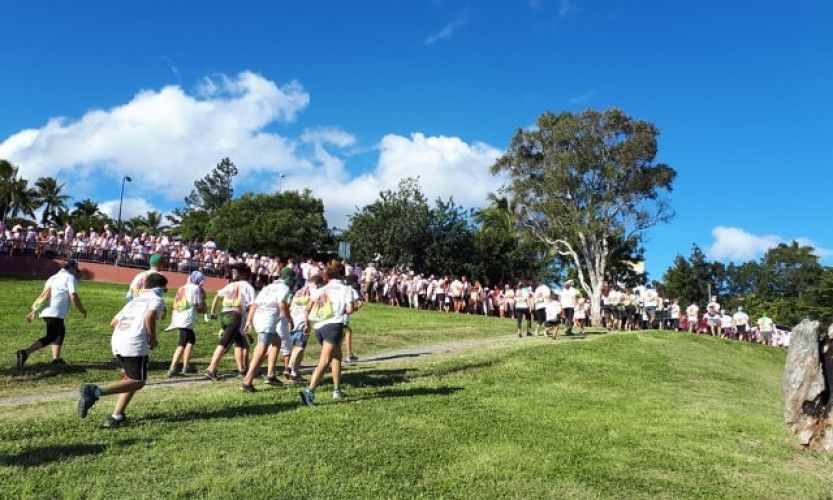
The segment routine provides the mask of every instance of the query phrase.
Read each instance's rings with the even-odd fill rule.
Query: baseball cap
[[[161,262],[161,255],[155,253],[150,256],[149,261],[149,267],[153,267],[157,265]]]

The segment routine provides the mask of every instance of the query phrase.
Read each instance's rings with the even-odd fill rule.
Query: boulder
[[[783,387],[785,398],[785,418],[787,426],[802,446],[813,449],[833,452],[833,420],[831,413],[830,389],[828,384],[833,378],[833,367],[830,362],[833,358],[833,348],[830,344],[830,336],[833,332],[832,324],[826,336],[821,341],[818,334],[819,322],[804,320],[792,330],[783,379]]]

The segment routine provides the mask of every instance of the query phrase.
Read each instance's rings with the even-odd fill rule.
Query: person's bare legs
[[[234,356],[238,372],[243,372],[246,367],[246,349],[244,348],[235,346],[234,351]]]
[[[268,361],[267,362],[267,377],[275,377],[275,374],[279,349],[277,345],[275,340],[273,340],[268,349],[267,354]]]
[[[310,379],[309,390],[314,391],[321,381],[321,380],[326,369],[333,359],[334,350],[338,347],[335,344],[325,341],[322,346],[319,361],[314,370]],[[339,365],[339,377],[340,375],[340,363]]]
[[[56,344],[52,343],[54,344],[51,344],[52,358],[54,360],[60,359],[61,355],[62,345]]]
[[[251,362],[247,373],[243,382],[246,385],[252,385],[252,384],[257,372],[260,368],[267,349],[266,345],[262,343],[258,343],[253,352]]]
[[[184,366],[188,366],[190,362],[191,356],[192,354],[193,344],[189,343],[184,347],[182,354],[182,358],[183,364]]]
[[[298,370],[299,372],[301,362],[303,358],[304,348],[294,346],[292,352],[290,359],[290,369],[292,375],[298,375]]]
[[[171,371],[175,371],[179,362],[180,356],[184,353],[184,348],[181,346],[177,346],[172,356],[171,363],[169,369]]]
[[[333,379],[334,391],[338,390],[340,389],[340,385],[342,362],[342,350],[340,346],[334,346],[332,354],[332,358],[330,363],[332,379]]]
[[[212,356],[208,369],[209,372],[216,372],[218,368],[219,362],[221,361],[227,350],[222,345],[218,345],[215,350]]]

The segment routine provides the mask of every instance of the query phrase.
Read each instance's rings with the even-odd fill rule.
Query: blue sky
[[[658,278],[677,253],[687,254],[695,241],[718,259],[746,260],[781,240],[800,238],[816,245],[829,265],[833,239],[827,225],[833,126],[833,3],[826,1],[703,2],[543,0],[474,2],[436,0],[421,2],[55,2],[10,2],[2,8],[0,104],[0,155],[19,165],[25,176],[56,175],[79,198],[90,196],[113,210],[122,174],[137,180],[126,188],[127,212],[178,207],[194,179],[206,173],[222,156],[231,156],[242,170],[238,190],[275,190],[284,172],[283,189],[309,187],[323,197],[331,224],[343,227],[347,214],[408,174],[421,174],[429,196],[448,196],[475,207],[497,184],[486,168],[507,144],[515,128],[530,126],[541,112],[616,106],[661,128],[660,159],[679,170],[672,200],[676,219],[647,233],[647,265],[652,277]]]

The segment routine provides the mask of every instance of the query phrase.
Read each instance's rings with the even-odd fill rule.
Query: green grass
[[[533,498],[594,497],[823,498],[830,495],[833,457],[789,447],[783,423],[780,378],[786,353],[777,349],[691,335],[657,332],[609,335],[564,342],[526,339],[427,358],[417,358],[350,369],[345,374],[346,401],[331,402],[326,384],[319,391],[317,408],[299,407],[296,389],[271,389],[251,395],[241,393],[234,382],[140,392],[129,410],[133,425],[113,432],[96,428],[112,407],[112,399],[104,399],[84,422],[76,417],[72,399],[3,408],[0,415],[0,497],[236,497]],[[368,338],[384,337],[384,326],[416,336],[405,324],[436,323],[436,339],[446,334],[443,324],[473,320],[374,307],[364,311]]]
[[[80,281],[79,294],[89,313],[85,320],[73,307],[66,321],[67,334],[62,356],[70,365],[59,370],[50,366],[51,355],[48,348],[35,353],[22,371],[15,369],[15,352],[43,336],[46,329],[40,319],[28,325],[24,318],[43,285],[43,280],[32,280],[0,278],[0,287],[4,290],[5,300],[0,309],[0,396],[74,388],[83,380],[108,380],[117,369],[110,356],[111,329],[108,323],[124,304],[125,286]],[[355,333],[354,349],[359,356],[414,346],[462,339],[502,336],[512,329],[510,321],[476,316],[460,316],[434,312],[418,314],[369,303],[355,314],[351,322]],[[171,355],[178,340],[178,331],[161,332],[169,323],[169,318],[159,324],[159,346],[152,353],[150,378],[162,378],[167,371]],[[197,336],[194,359],[199,368],[206,368],[217,342],[218,321],[205,323],[200,315],[195,331]],[[317,359],[318,347],[313,339],[309,344],[307,359]],[[235,370],[233,358],[229,353],[219,369]],[[172,296],[170,292],[166,298],[170,310]],[[214,295],[209,293],[209,306]]]

